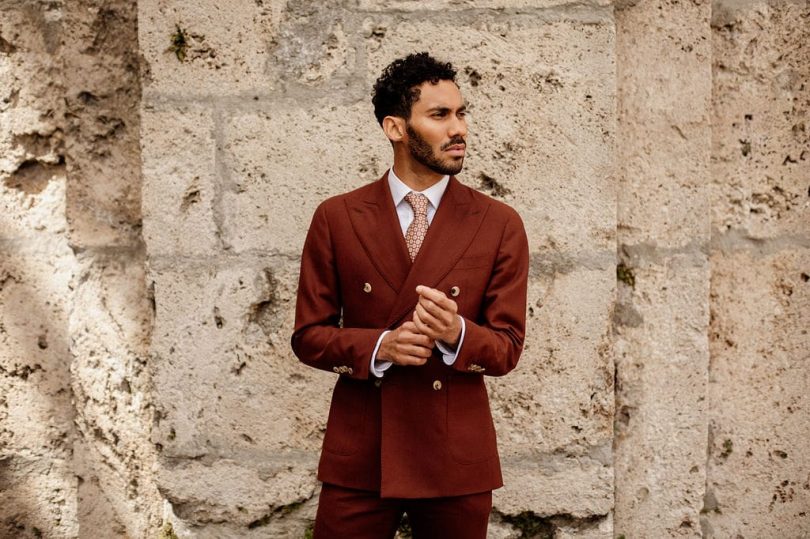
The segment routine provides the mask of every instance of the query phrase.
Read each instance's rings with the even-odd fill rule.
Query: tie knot
[[[409,192],[404,198],[412,207],[414,211],[415,215],[427,215],[428,200],[426,196],[420,193]]]

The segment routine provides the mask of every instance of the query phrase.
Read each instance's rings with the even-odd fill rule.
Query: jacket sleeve
[[[455,370],[469,373],[502,376],[515,369],[524,345],[529,257],[527,236],[521,219],[517,212],[510,208],[510,215],[505,224],[491,276],[484,295],[478,320],[465,319],[466,331],[464,344],[452,366]]]
[[[306,237],[302,253],[297,295],[294,330],[291,339],[292,349],[300,361],[313,367],[334,372],[357,379],[367,379],[369,375],[370,359],[378,339],[384,328],[340,328],[341,308],[341,293],[325,201],[319,205],[314,214]]]

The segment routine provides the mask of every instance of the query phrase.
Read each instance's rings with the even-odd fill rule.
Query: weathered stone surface
[[[500,512],[514,515],[529,511],[544,518],[562,513],[578,518],[609,514],[613,505],[613,474],[609,445],[603,450],[594,452],[596,458],[589,456],[565,455],[507,455],[502,459],[505,487],[495,492],[492,503]]]
[[[268,51],[274,41],[283,3],[246,0],[230,0],[226,2],[213,0],[191,3],[168,0],[146,0],[138,2],[138,35],[142,56],[144,96],[171,96],[180,100],[193,96],[214,96],[265,92],[273,88],[274,80],[268,77]]]
[[[810,220],[810,119],[810,9],[806,2],[753,2],[740,4],[725,0],[714,5],[712,39],[713,63],[712,226],[722,233],[730,229],[739,229],[756,238],[774,237],[783,234],[806,234]]]
[[[67,321],[68,317],[69,281],[73,267],[67,246],[62,242],[61,250],[48,253],[38,252],[36,245],[15,249],[10,242],[3,244],[0,262],[0,338],[0,397],[3,416],[0,425],[0,454],[33,457],[69,459],[70,451],[73,413],[68,383],[69,375]]]
[[[227,180],[222,187],[223,225],[223,242],[236,252],[258,250],[299,256],[315,208],[322,200],[377,179],[392,163],[390,145],[374,117],[370,103],[343,106],[327,101],[319,101],[304,107],[282,102],[258,112],[236,113],[226,119],[223,128],[223,157]]]
[[[684,246],[697,237],[698,241],[708,240],[710,199],[707,187],[710,168],[711,129],[710,122],[711,74],[710,2],[674,3],[653,1],[633,3],[617,11],[618,42],[617,46],[619,137],[617,156],[620,191],[618,210],[621,244],[654,243],[662,248]]]
[[[675,3],[655,2],[622,2],[616,9],[617,40],[618,122],[617,170],[619,181],[618,205],[619,287],[614,316],[616,375],[614,453],[615,477],[614,535],[630,537],[699,537],[700,513],[705,482],[705,453],[707,430],[708,313],[710,216],[709,184],[711,131],[710,118],[711,81],[710,2]]]
[[[694,536],[699,535],[699,518],[705,481],[705,456],[707,433],[708,283],[710,266],[701,254],[686,252],[654,259],[638,255],[630,259],[634,285],[620,284],[618,308],[624,309],[631,324],[616,322],[616,399],[614,457],[616,483],[615,490],[616,515],[615,534],[629,537],[641,534],[655,537]]]
[[[266,461],[257,466],[248,466],[244,462],[227,459],[215,459],[209,462],[204,459],[199,461],[185,460],[172,467],[162,467],[158,479],[162,492],[172,503],[175,514],[184,521],[196,523],[220,523],[224,522],[249,528],[257,527],[262,521],[284,512],[286,507],[299,505],[313,496],[317,481],[309,472],[312,463],[304,461],[295,466],[289,459]]]
[[[388,12],[401,10],[416,11],[426,10],[431,11],[448,11],[470,9],[524,10],[542,10],[551,8],[568,9],[573,12],[581,11],[587,13],[594,8],[611,6],[614,0],[589,0],[574,2],[567,0],[429,0],[425,1],[411,0],[354,0],[360,10]]]
[[[810,309],[810,247],[762,254],[752,250],[718,251],[712,255],[712,285],[711,366],[709,386],[710,433],[708,451],[708,475],[702,520],[704,536],[801,537],[810,532],[810,485],[807,474],[810,469],[810,457],[805,449],[810,433],[810,398],[807,391],[810,381],[807,365],[810,358],[810,337],[806,316]]]
[[[70,462],[60,458],[23,456],[19,454],[14,456],[0,456],[0,507],[2,511],[0,518],[0,536],[12,538],[29,539],[45,537],[78,537],[78,525],[76,517],[76,497],[77,480],[72,471]]]
[[[153,419],[152,400],[152,386],[147,366],[152,313],[150,299],[144,277],[144,251],[103,253],[90,250],[77,255],[78,266],[71,286],[73,293],[69,329],[71,336],[71,379],[76,417],[74,421],[85,441],[81,447],[84,452],[79,458],[84,468],[79,477],[97,481],[107,503],[130,537],[146,537],[158,526],[161,500],[154,483],[153,468],[156,460],[155,451],[149,439]],[[89,497],[84,500],[92,505]]]
[[[137,5],[126,0],[65,2],[63,15],[64,57],[65,160],[68,177],[68,193],[65,212],[68,219],[71,242],[76,247],[127,245],[139,241],[141,230],[141,180],[139,103],[141,93],[137,39]]]
[[[46,234],[62,235],[65,226],[64,208],[64,144],[61,117],[64,110],[59,83],[61,68],[58,57],[59,33],[59,10],[44,10],[20,5],[3,8],[3,16],[0,20],[0,64],[0,238],[27,238],[31,241]]]
[[[517,368],[507,377],[487,379],[494,418],[502,454],[543,456],[561,451],[576,455],[586,454],[592,447],[604,444],[612,438],[613,394],[613,365],[610,346],[612,304],[615,294],[615,272],[611,264],[602,269],[589,271],[579,268],[534,280],[530,286],[526,344]],[[584,493],[592,487],[571,482],[571,488]]]
[[[302,365],[292,356],[288,341],[291,331],[298,263],[264,258],[238,264],[228,260],[213,268],[209,264],[156,267],[153,271],[156,304],[155,337],[152,350],[158,419],[152,437],[162,449],[160,488],[174,505],[179,517],[196,522],[216,522],[226,513],[230,522],[250,523],[279,506],[302,501],[302,488],[311,496],[315,471],[334,376]],[[244,467],[243,474],[259,474],[261,483],[254,506],[248,507],[242,496],[226,485],[226,476],[211,472],[209,483],[200,483],[194,474],[206,474],[211,462],[232,461],[229,466]]]
[[[156,320],[153,348],[157,403],[161,413],[157,440],[164,446],[164,456],[192,456],[211,453],[226,456],[236,451],[260,456],[291,448],[316,449],[320,418],[315,426],[302,421],[302,414],[318,419],[328,406],[328,387],[334,376],[312,369],[303,369],[289,350],[288,336],[291,332],[297,266],[268,260],[237,264],[223,259],[221,265],[200,264],[154,268],[151,278],[155,284]],[[312,406],[300,407],[302,400]]]
[[[150,256],[172,255],[199,256],[211,254],[221,245],[216,218],[218,206],[217,168],[214,114],[208,107],[189,105],[176,108],[162,109],[146,105],[142,112],[144,126],[141,139],[143,167],[143,236]]]
[[[612,146],[615,129],[615,28],[607,12],[596,11],[588,22],[570,20],[544,21],[527,16],[507,18],[484,14],[442,24],[433,18],[422,21],[402,20],[391,15],[370,17],[363,24],[369,35],[366,52],[369,63],[367,84],[371,87],[381,70],[394,58],[426,49],[439,58],[451,60],[459,72],[459,82],[470,109],[469,153],[460,180],[504,200],[517,209],[524,219],[532,253],[541,250],[576,252],[614,248],[616,220]]]

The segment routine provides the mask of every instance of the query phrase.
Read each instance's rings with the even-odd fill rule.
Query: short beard
[[[406,131],[408,135],[408,148],[410,153],[415,160],[426,167],[435,172],[444,175],[454,175],[459,173],[463,167],[463,157],[457,161],[445,162],[438,158],[433,152],[429,144],[406,122]],[[455,145],[459,141],[452,141]]]

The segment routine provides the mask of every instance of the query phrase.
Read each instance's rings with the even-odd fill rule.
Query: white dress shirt
[[[392,166],[388,175],[388,183],[403,235],[405,235],[409,226],[414,218],[414,212],[412,207],[404,198],[412,189],[402,182],[396,175]],[[439,182],[421,192],[413,191],[426,196],[429,202],[427,210],[427,218],[429,226],[432,221],[449,181],[449,176],[445,175]],[[446,344],[440,341],[436,341],[436,345],[442,353],[444,363],[450,366],[454,363],[462,345],[465,333],[465,325],[464,318],[460,316],[461,324],[461,332],[457,346],[455,350],[450,349]],[[382,377],[385,370],[391,366],[392,362],[387,360],[378,360],[376,356],[383,338],[390,330],[386,330],[379,337],[371,357],[370,372],[377,377]]]

